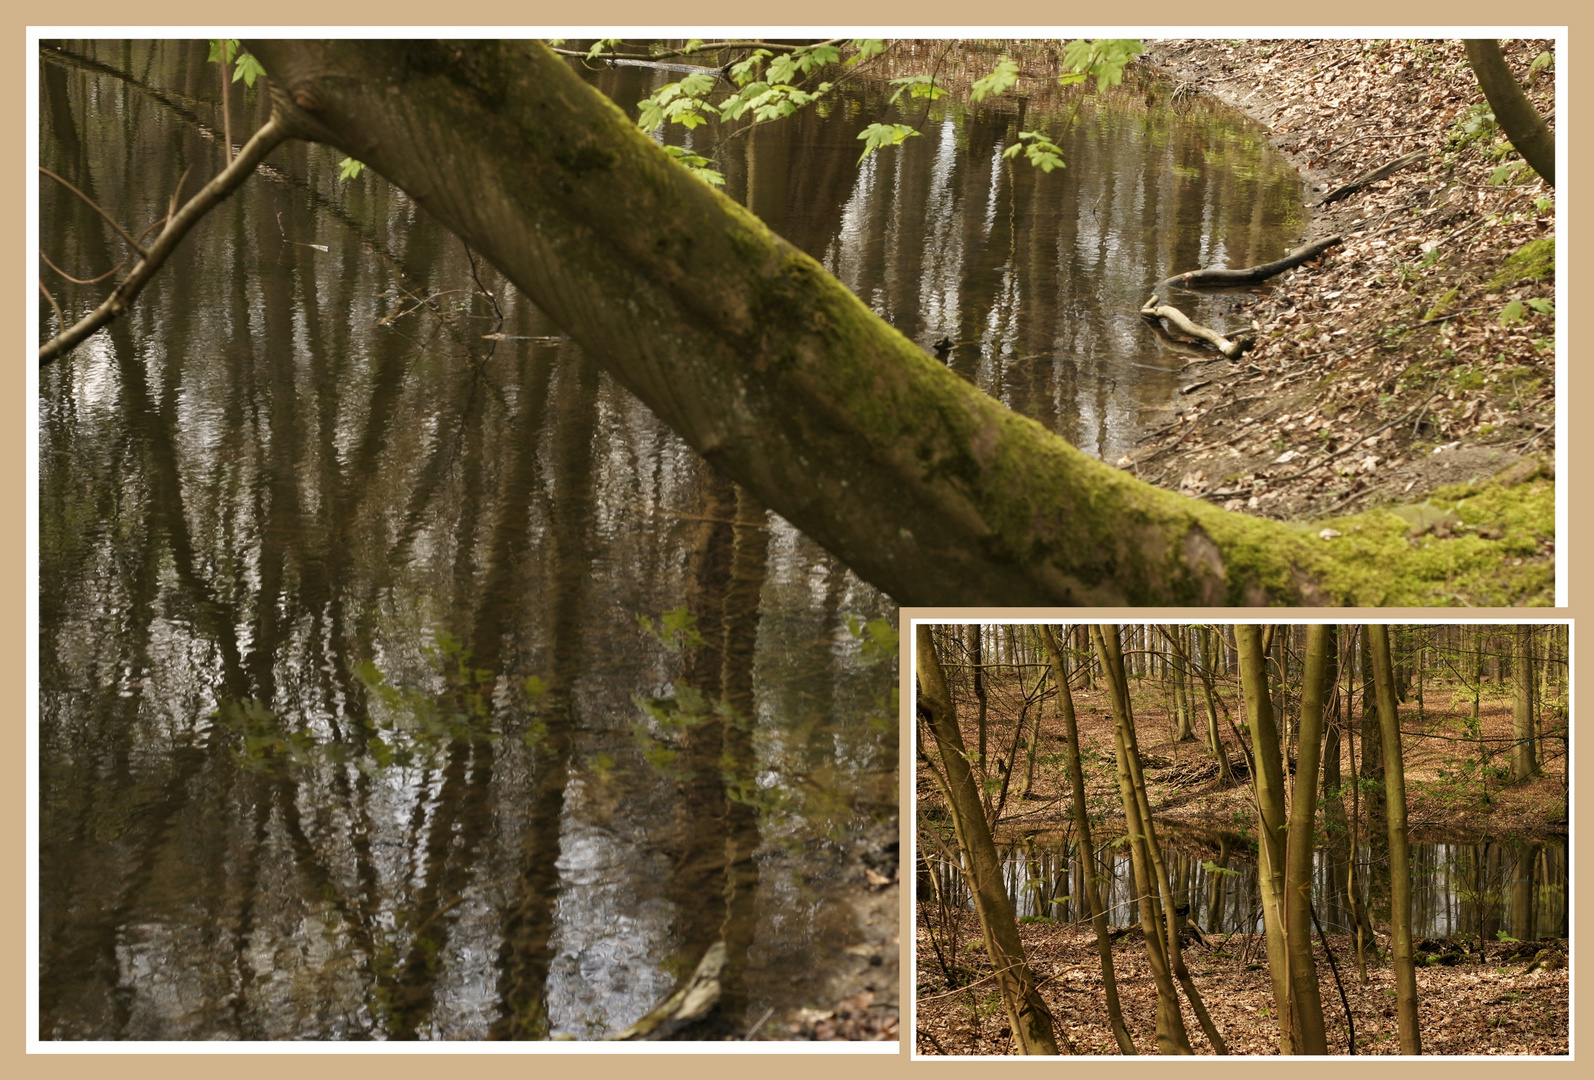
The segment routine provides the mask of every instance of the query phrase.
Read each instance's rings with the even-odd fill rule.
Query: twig
[[[245,180],[266,155],[289,137],[286,129],[274,115],[247,142],[230,166],[211,180],[172,217],[147,252],[141,250],[141,259],[107,299],[91,313],[40,347],[39,361],[46,363],[70,350],[101,327],[123,314],[151,280],[192,227]]]
[[[1281,483],[1301,478],[1334,460],[1351,452],[1370,439],[1375,437],[1387,429],[1403,423],[1421,410],[1426,408],[1439,394],[1435,392],[1425,399],[1415,408],[1402,416],[1383,425],[1366,435],[1362,436],[1341,450],[1329,455],[1319,462],[1297,473],[1271,479],[1269,483]]]
[[[1308,900],[1308,908],[1318,932],[1335,979],[1345,1012],[1349,1029],[1348,1046],[1348,1054],[1355,1055],[1354,1030],[1354,1022],[1346,994],[1342,984],[1334,956],[1313,905]]]
[[[767,1008],[759,1020],[748,1029],[744,1036],[744,1041],[751,1041],[757,1032],[775,1011],[772,1006]]]
[[[48,266],[60,276],[73,284],[82,285],[95,284],[119,272],[127,263],[126,259],[111,269],[102,274],[90,279],[79,279],[69,274],[60,268],[41,250],[38,255]]]
[[[1492,217],[1497,218],[1504,213],[1506,209],[1525,198],[1527,193],[1525,192],[1502,204],[1491,211],[1483,212],[1479,218],[1455,230],[1436,241],[1430,251],[1435,250],[1440,246],[1453,240],[1481,224],[1488,222]]]

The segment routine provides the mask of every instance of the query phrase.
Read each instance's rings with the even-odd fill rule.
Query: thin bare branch
[[[49,302],[55,313],[58,325],[64,325],[64,316],[59,305],[55,300],[53,296],[41,281],[39,284],[40,291]]]
[[[140,256],[147,257],[145,249],[111,215],[75,186],[48,168],[40,166],[39,171],[64,186],[104,218],[126,241]]]
[[[90,279],[79,279],[59,268],[41,249],[39,256],[54,272],[71,283],[79,285],[86,285],[95,284],[108,278],[120,271],[127,263],[126,259],[111,269],[102,274]]]
[[[173,216],[148,250],[107,299],[92,312],[39,348],[40,363],[46,363],[70,350],[101,327],[124,313],[159,270],[175,248],[198,221],[242,183],[268,153],[289,137],[286,127],[274,115],[241,149],[231,165],[208,183]]]

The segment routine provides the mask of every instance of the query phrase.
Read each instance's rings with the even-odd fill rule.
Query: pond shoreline
[[[1340,182],[1413,151],[1425,151],[1427,159],[1317,211],[1303,241],[1341,234],[1346,241],[1320,260],[1276,280],[1245,311],[1258,346],[1236,363],[1218,359],[1187,364],[1187,384],[1169,419],[1120,464],[1153,483],[1261,516],[1300,520],[1343,515],[1434,496],[1449,506],[1491,479],[1509,488],[1553,484],[1555,443],[1554,316],[1534,313],[1514,321],[1506,309],[1533,312],[1554,298],[1554,271],[1506,261],[1530,242],[1554,239],[1553,191],[1529,171],[1492,185],[1491,177],[1518,157],[1497,138],[1462,134],[1480,94],[1457,41],[1419,42],[1208,40],[1148,41],[1146,58],[1177,94],[1209,94],[1265,125],[1272,143],[1302,173],[1316,202]],[[1540,523],[1517,564],[1553,564],[1554,536]],[[1515,42],[1507,55],[1521,79],[1544,42]],[[1539,77],[1529,91],[1540,112],[1553,109],[1553,80]]]

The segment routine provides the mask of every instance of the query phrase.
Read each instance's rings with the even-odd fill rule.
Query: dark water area
[[[127,317],[40,372],[40,1036],[52,1039],[601,1038],[639,1019],[720,939],[730,955],[722,1010],[736,1030],[834,1000],[894,944],[897,918],[866,889],[863,858],[885,859],[897,836],[894,607],[795,530],[718,476],[467,249],[376,176],[342,183],[334,150],[290,144],[195,231]],[[189,165],[188,193],[220,165],[215,72],[203,43],[73,44],[41,62],[41,162],[136,228],[160,216]],[[55,265],[83,279],[113,267],[126,250],[83,202],[49,182],[41,186],[42,243]],[[235,102],[235,132],[260,122],[259,93]],[[52,281],[57,298],[78,311],[102,294]],[[894,967],[880,967],[878,999],[894,1002]]]
[[[1416,937],[1500,940],[1502,935],[1524,941],[1568,936],[1568,853],[1564,837],[1533,841],[1411,844],[1413,932]],[[1203,837],[1163,827],[1158,828],[1170,882],[1181,904],[1189,904],[1189,915],[1206,933],[1263,933],[1254,845],[1237,836]],[[1078,844],[1038,840],[1002,846],[1004,880],[1019,916],[1090,922],[1082,904],[1084,863],[1077,858]],[[1356,926],[1345,892],[1350,847],[1339,850],[1324,845],[1314,855],[1313,906],[1325,932],[1348,933]],[[1112,840],[1100,840],[1095,857],[1110,925],[1138,923],[1138,906],[1128,848]],[[1376,929],[1387,930],[1389,877],[1386,853],[1364,842],[1356,848],[1356,874]],[[958,904],[969,904],[961,878],[949,864],[937,863],[934,885],[921,874],[918,899],[923,902],[939,887]]]
[[[39,1036],[48,1039],[593,1039],[621,1030],[657,1003],[717,940],[728,946],[722,1013],[737,1031],[872,984],[879,1002],[895,1004],[896,911],[866,888],[864,870],[895,858],[898,784],[894,604],[705,464],[489,267],[378,176],[339,179],[339,151],[289,143],[198,227],[125,317],[41,371],[39,393]],[[1300,185],[1245,122],[1213,113],[1086,101],[1061,174],[1004,164],[999,150],[1036,117],[993,110],[930,114],[922,136],[858,168],[857,128],[882,113],[884,90],[863,85],[830,107],[713,147],[728,187],[916,341],[956,340],[948,362],[983,388],[1109,460],[1175,398],[1180,360],[1135,315],[1149,284],[1188,266],[1272,259],[1300,233]],[[40,161],[137,231],[221,167],[218,85],[203,42],[50,44],[40,63]],[[57,268],[86,279],[117,266],[127,247],[82,200],[48,180],[40,185],[41,245]],[[666,76],[638,70],[603,73],[602,89],[627,106]],[[74,315],[99,302],[105,286],[72,286],[46,267],[44,283]],[[264,119],[262,96],[233,87],[235,143]],[[1221,327],[1232,296],[1193,309]]]
[[[974,107],[955,92],[928,110],[922,102],[889,105],[889,88],[860,86],[829,106],[733,138],[717,137],[709,127],[669,135],[715,161],[732,196],[745,202],[781,235],[810,253],[892,325],[928,352],[943,338],[956,342],[945,361],[981,389],[1094,455],[1115,462],[1178,403],[1181,365],[1196,355],[1171,348],[1137,314],[1155,284],[1172,274],[1207,266],[1247,267],[1278,258],[1298,241],[1307,223],[1304,180],[1268,145],[1264,129],[1209,98],[1173,101],[1169,86],[1130,79],[1117,92],[1057,92],[1039,99],[1002,97]],[[1181,293],[1179,303],[1195,320],[1229,332],[1247,325],[1238,309],[1252,289]],[[1001,153],[1031,126],[1050,130],[1064,152],[1066,168],[1047,173]],[[610,96],[627,105],[681,75],[623,68],[600,76]],[[873,120],[914,124],[922,134],[858,163],[860,129]],[[1032,58],[1025,70],[1044,72],[1045,61]],[[1059,135],[1070,112],[1076,121]]]

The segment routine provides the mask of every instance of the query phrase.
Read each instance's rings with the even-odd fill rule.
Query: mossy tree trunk
[[[1080,451],[971,386],[896,332],[813,260],[776,236],[749,211],[692,177],[566,63],[536,41],[261,41],[249,43],[271,78],[276,115],[292,136],[329,143],[381,173],[489,261],[704,457],[868,580],[905,604],[1255,605],[1381,602],[1386,588],[1354,567],[1368,554],[1350,534],[1329,546],[1302,528],[1234,513],[1150,486]]]

